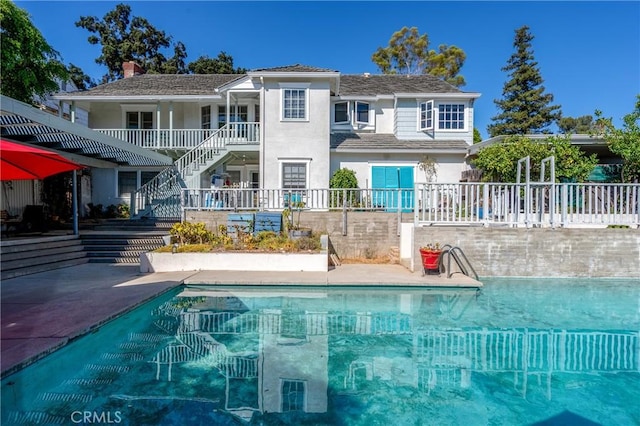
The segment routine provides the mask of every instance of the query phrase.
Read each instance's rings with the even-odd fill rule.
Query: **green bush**
[[[214,239],[214,234],[210,231],[206,229],[206,225],[203,223],[197,223],[183,222],[174,224],[170,230],[170,234],[176,238],[180,245],[191,244],[202,244],[211,243]]]
[[[330,180],[330,188],[335,189],[359,189],[357,178],[353,170],[345,168],[341,168],[334,173]],[[358,203],[357,191],[346,191],[346,200],[349,205],[354,206]],[[343,205],[344,193],[337,193],[337,199],[332,200],[332,207],[339,207]]]

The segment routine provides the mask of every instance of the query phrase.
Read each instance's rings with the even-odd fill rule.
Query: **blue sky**
[[[204,54],[214,58],[222,49],[233,56],[235,65],[250,69],[299,63],[337,70],[343,73],[379,72],[370,57],[378,47],[387,45],[392,33],[405,26],[415,26],[430,38],[430,48],[436,49],[439,44],[456,45],[466,52],[467,58],[461,72],[467,83],[461,90],[482,93],[475,105],[475,126],[487,138],[487,126],[498,112],[493,100],[500,98],[508,75],[501,69],[514,51],[513,42],[516,29],[524,25],[530,26],[534,56],[538,63],[547,93],[554,94],[554,104],[560,104],[564,116],[592,115],[597,108],[621,127],[622,117],[631,112],[640,89],[640,1],[496,2],[475,1],[419,2],[356,1],[326,2],[298,1],[294,2],[131,1],[132,15],[146,18],[154,26],[186,45],[189,62]],[[73,63],[97,80],[107,71],[94,62],[101,49],[86,42],[89,32],[74,25],[80,16],[103,16],[119,2],[59,1],[15,1],[17,5],[29,13],[34,24],[54,48],[60,52],[65,63]]]

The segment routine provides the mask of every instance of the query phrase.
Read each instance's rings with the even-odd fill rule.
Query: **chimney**
[[[369,72],[365,72],[364,75],[365,78],[367,78],[371,75],[370,74]]]
[[[128,78],[136,75],[140,75],[145,73],[145,71],[138,64],[133,61],[123,62],[123,70],[124,78]]]

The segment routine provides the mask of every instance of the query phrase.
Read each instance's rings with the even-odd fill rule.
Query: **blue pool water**
[[[525,425],[529,424],[640,425],[640,283],[636,280],[570,280],[490,279],[482,290],[400,289],[182,287],[111,322],[2,382],[1,424],[242,425]]]

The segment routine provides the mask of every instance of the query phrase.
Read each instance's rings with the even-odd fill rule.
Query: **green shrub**
[[[206,225],[203,223],[197,223],[183,222],[174,224],[170,230],[170,234],[176,238],[180,245],[193,244],[202,244],[211,243],[214,239],[214,234],[210,231],[206,229]]]

